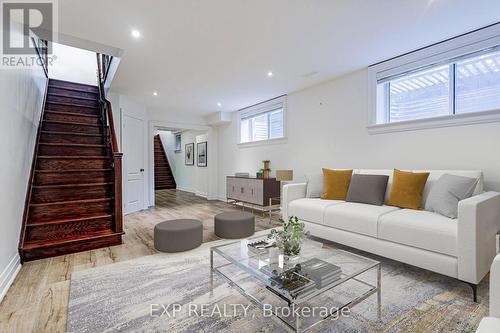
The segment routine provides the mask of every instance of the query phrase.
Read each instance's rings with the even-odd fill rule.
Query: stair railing
[[[120,152],[117,142],[113,117],[112,106],[110,102],[106,99],[104,85],[112,58],[110,56],[97,53],[97,73],[99,96],[100,114],[102,122],[103,130],[106,140],[107,146],[110,147],[110,156],[113,161],[114,189],[114,208],[115,216],[114,231],[118,233],[123,233],[123,217],[122,194],[122,159],[123,153]]]

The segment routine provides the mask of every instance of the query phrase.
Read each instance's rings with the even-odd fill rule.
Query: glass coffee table
[[[377,294],[377,317],[381,316],[381,266],[380,262],[346,251],[330,247],[312,239],[308,239],[302,244],[300,256],[290,259],[280,255],[278,249],[274,247],[259,250],[248,245],[267,238],[267,236],[260,236],[210,248],[210,262],[211,268],[210,287],[213,292],[213,283],[214,273],[220,275],[252,302],[263,310],[272,308],[272,315],[294,331],[303,332],[330,318],[337,317],[345,308],[349,309],[372,295]],[[305,315],[315,308],[324,305],[326,299],[338,301],[336,306],[330,308],[326,313],[323,309],[311,317]],[[276,299],[292,310],[285,314],[276,307],[270,307],[268,301],[272,298]],[[338,296],[332,295],[334,290],[343,286],[348,290],[341,301]],[[366,281],[366,275],[371,273],[375,274],[374,281]],[[248,289],[248,277],[255,283],[256,287]],[[307,313],[299,309],[309,307]],[[242,274],[247,278],[241,278]]]

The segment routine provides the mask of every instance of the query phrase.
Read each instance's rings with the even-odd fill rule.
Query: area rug
[[[221,244],[228,241],[217,241],[204,244],[197,249],[179,254],[158,254],[73,273],[71,280],[67,332],[283,332],[288,332],[284,325],[252,303],[224,280],[215,274],[213,294],[209,290],[209,247]],[[376,296],[372,296],[350,309],[350,313],[344,316],[337,316],[311,329],[311,332],[474,332],[480,319],[487,314],[487,278],[480,286],[480,303],[472,303],[469,287],[460,281],[404,264],[355,250],[350,250],[382,262],[382,318],[378,318],[376,308]],[[339,306],[363,291],[362,284],[353,285],[347,284],[311,302],[310,306]],[[286,305],[269,292],[259,287],[252,278],[234,268],[228,267],[242,286],[256,295],[259,300],[281,309]],[[372,278],[370,271],[364,279]],[[324,245],[341,247],[332,243]]]

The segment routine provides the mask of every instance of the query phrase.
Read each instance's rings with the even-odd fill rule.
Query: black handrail
[[[38,56],[38,58],[43,69],[46,77],[46,78],[50,77],[48,75],[48,41],[39,38],[35,39],[34,37],[31,37],[32,42],[35,48],[35,50]]]

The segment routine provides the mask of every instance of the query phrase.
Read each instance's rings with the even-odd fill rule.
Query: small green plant
[[[264,160],[261,162],[265,163],[269,163],[272,161],[268,160]]]
[[[300,254],[301,245],[306,237],[309,236],[309,232],[305,231],[305,224],[299,221],[296,216],[291,216],[286,223],[283,219],[279,219],[283,226],[283,230],[279,231],[272,229],[271,232],[270,237],[274,238],[276,242],[276,246],[282,251],[284,255],[289,256],[294,256]]]

